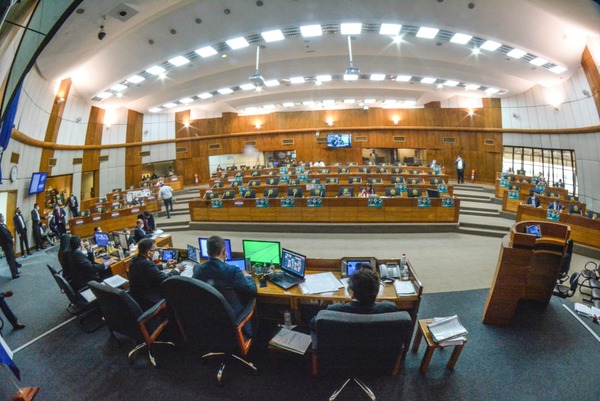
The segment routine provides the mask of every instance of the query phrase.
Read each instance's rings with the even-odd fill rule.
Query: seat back
[[[96,297],[106,323],[110,330],[114,331],[139,341],[144,340],[139,327],[138,319],[143,312],[135,300],[126,292],[120,289],[92,281],[89,281],[88,285]]]
[[[203,352],[216,351],[231,353],[239,349],[236,334],[234,312],[221,293],[208,284],[196,279],[179,276],[174,276],[164,281],[161,286],[161,293],[165,299],[168,307],[177,322],[185,341]]]
[[[313,348],[317,347],[318,368],[321,373],[326,369],[333,368],[337,370],[344,369],[351,373],[365,373],[373,369],[388,374],[396,374],[403,355],[409,344],[413,326],[410,316],[407,312],[397,312],[378,314],[357,314],[326,310],[321,310],[315,318],[315,332],[313,332]]]
[[[248,189],[243,193],[243,197],[246,198],[252,198],[250,199],[256,198],[256,190],[254,189]]]
[[[299,198],[303,197],[303,191],[301,187],[292,187],[287,189],[287,196],[290,197],[294,197]]]
[[[62,275],[58,273],[53,274],[54,279],[57,284],[62,292],[66,295],[70,302],[74,305],[82,305],[83,301],[78,297],[78,295],[72,287]]]
[[[59,272],[55,269],[54,268],[54,267],[48,264],[47,263],[47,267],[53,277],[55,274],[59,274]]]
[[[577,214],[581,215],[582,213],[581,207],[579,205],[571,203],[569,206],[569,214]]]
[[[267,198],[277,198],[279,195],[279,189],[277,188],[266,188],[265,190],[264,188],[263,196]]]

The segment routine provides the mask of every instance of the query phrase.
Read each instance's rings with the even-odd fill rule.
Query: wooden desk
[[[150,187],[156,187],[162,181],[165,185],[169,185],[175,191],[183,189],[183,176],[170,176],[172,177],[167,177],[151,180],[143,181],[139,183],[139,187],[143,188]]]
[[[419,369],[421,374],[424,375],[427,370],[435,350],[442,347],[434,341],[428,326],[428,324],[433,322],[433,319],[423,319],[418,321],[418,325],[413,344],[412,351],[415,352],[418,350],[421,340],[424,336],[427,345],[426,350]],[[453,369],[467,340],[466,340],[461,344],[455,345],[453,352],[447,365],[447,369]]]
[[[128,279],[128,273],[131,262],[132,257],[136,255],[137,251],[134,252],[122,260],[119,261],[110,266],[111,270],[113,274],[118,274]],[[165,237],[159,237],[155,239],[156,244],[158,248],[167,247],[173,247],[172,239],[171,235],[169,235]]]
[[[118,231],[127,228],[135,227],[138,214],[142,213],[146,210],[146,206],[135,206],[135,207],[111,211],[107,211],[106,213],[89,215],[89,216],[73,218],[68,221],[70,234],[79,236],[83,238],[92,236],[94,232],[94,226],[100,226],[106,232]]]
[[[522,191],[519,194],[519,199],[508,199],[508,191],[504,191],[503,195],[502,204],[502,210],[505,211],[516,213],[518,209],[518,207],[521,203],[525,204],[530,194]],[[568,213],[569,208],[571,204],[578,206],[585,216],[586,210],[586,204],[575,200],[560,199],[559,204],[564,207],[563,213]],[[547,209],[548,205],[552,203],[555,199],[555,198],[543,195],[539,195],[540,204],[542,208]]]

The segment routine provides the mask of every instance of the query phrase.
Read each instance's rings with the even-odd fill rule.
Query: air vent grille
[[[406,137],[404,136],[394,136],[393,139],[394,142],[404,142],[406,141]]]
[[[443,139],[443,143],[452,144],[454,144],[456,140],[454,137],[444,137]]]
[[[150,156],[150,151],[141,151],[140,153],[139,151],[139,156],[142,157]]]
[[[495,143],[495,140],[491,139],[485,139],[484,143],[486,144],[484,145],[492,145],[492,147]]]
[[[365,135],[361,136],[356,136],[355,138],[355,142],[367,142],[367,136],[363,136]]]
[[[294,143],[294,139],[282,139],[281,143],[284,145],[293,145]]]
[[[209,150],[216,150],[221,149],[221,144],[219,143],[215,143],[213,144],[209,144],[208,147]]]

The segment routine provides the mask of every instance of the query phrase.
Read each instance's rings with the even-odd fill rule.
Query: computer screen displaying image
[[[127,243],[127,238],[125,233],[123,232],[114,232],[112,233],[114,242],[116,247],[117,247],[121,246],[124,250],[130,249]]]
[[[201,258],[205,259],[209,259],[211,257],[208,255],[207,244],[207,238],[198,237]],[[224,239],[225,245],[226,256],[226,260],[230,260],[232,259],[232,255],[231,244],[229,239]]]
[[[281,265],[281,269],[288,271],[301,276],[304,276],[306,260],[306,256],[297,253],[283,248],[282,250]]]
[[[187,246],[187,258],[191,261],[197,263],[201,262],[200,261],[199,254],[199,249],[196,247],[189,244]]]
[[[178,258],[178,252],[176,249],[168,248],[163,248],[160,252],[160,257],[161,261],[166,263],[167,262],[171,260],[177,260]]]
[[[241,271],[246,270],[246,263],[245,259],[231,259],[226,262],[227,264],[237,266]]]
[[[100,247],[108,247],[109,241],[110,241],[109,234],[104,232],[97,232],[95,233],[94,234],[94,242]]]
[[[251,263],[275,264],[280,266],[281,258],[281,247],[279,242],[275,241],[243,240],[243,246],[244,258],[250,259]]]

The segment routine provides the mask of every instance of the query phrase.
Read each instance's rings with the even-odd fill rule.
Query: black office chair
[[[101,214],[106,212],[106,208],[103,206],[96,206],[95,208],[94,206],[93,213],[96,214]]]
[[[302,188],[298,187],[287,188],[287,196],[290,197],[302,198],[303,196],[303,192]]]
[[[261,180],[249,180],[248,182],[248,186],[252,187],[255,186],[260,186],[262,185]]]
[[[85,217],[90,215],[90,211],[86,209],[87,210],[83,210],[80,212],[80,216],[82,217]]]
[[[317,197],[321,197],[325,195],[325,191],[322,189],[320,189],[314,188],[310,190],[310,196]]]
[[[394,187],[389,187],[385,188],[385,196],[388,197],[397,197],[402,195],[400,191]]]
[[[326,179],[326,184],[337,184],[339,183],[339,179],[336,177],[329,177],[327,178]]]
[[[279,179],[277,178],[268,178],[266,182],[267,186],[268,185],[276,186],[279,185]]]
[[[249,189],[243,193],[243,197],[246,198],[252,199],[256,198],[256,190],[254,189]]]
[[[295,186],[300,185],[300,180],[298,179],[289,179],[288,184],[290,186]]]
[[[600,270],[595,262],[589,261],[584,265],[584,269],[580,273],[580,278],[584,278],[579,285],[579,292],[583,295],[590,297],[593,289],[600,287],[600,285],[596,285],[600,282]],[[586,288],[590,291],[583,291],[582,288]]]
[[[579,273],[573,273],[569,281],[570,285],[568,286],[561,284],[556,285],[553,291],[553,295],[557,296],[564,299],[572,297],[575,293],[578,285]]]
[[[128,362],[133,363],[132,357],[139,350],[147,347],[150,362],[153,366],[157,365],[151,351],[154,344],[163,344],[175,346],[172,342],[157,341],[156,339],[168,323],[168,315],[164,299],[144,312],[137,303],[126,291],[96,282],[91,280],[88,285],[96,297],[110,333],[112,337],[120,343],[115,333],[121,334],[136,341],[137,345],[128,353]]]
[[[569,214],[575,214],[582,215],[582,210],[580,206],[575,204],[570,204],[569,207]]]
[[[404,177],[398,176],[392,176],[391,178],[391,182],[392,184],[396,184],[405,183]]]
[[[207,200],[218,199],[220,195],[220,193],[218,192],[206,192],[205,195],[204,199]]]
[[[564,256],[558,280],[558,284],[562,284],[569,279],[570,263],[571,265],[572,255],[574,243],[572,239],[567,240],[567,249]]]
[[[277,188],[266,188],[265,190],[264,188],[263,196],[267,198],[277,198],[279,195],[279,189]]]
[[[359,167],[358,171],[360,172],[358,173],[365,174],[369,174],[371,173],[371,169],[367,167]]]
[[[389,172],[387,168],[383,167],[379,167],[378,169],[377,167],[377,173],[382,174],[387,173]]]
[[[590,219],[597,220],[598,218],[598,212],[593,211],[588,209],[587,211],[586,209],[586,217]]]
[[[235,197],[235,192],[232,190],[227,190],[222,193],[222,199],[234,199]]]
[[[313,178],[315,179],[310,179],[309,182],[311,184],[320,184],[321,182],[322,181],[318,178]]]
[[[225,360],[221,364],[217,374],[218,384],[223,385],[223,373],[227,361],[232,358],[237,359],[257,373],[256,366],[245,360],[253,340],[246,336],[243,331],[244,327],[253,316],[256,303],[255,299],[250,300],[241,314],[237,317],[222,294],[211,286],[199,280],[180,276],[176,276],[165,280],[161,286],[161,292],[167,303],[169,309],[176,319],[183,338],[186,343],[203,353],[202,359],[214,356],[225,356]],[[239,352],[241,356],[236,355],[235,352]]]
[[[312,372],[314,376],[322,375],[324,371],[346,374],[347,378],[343,385],[332,394],[329,400],[334,400],[350,381],[354,381],[372,400],[376,399],[372,391],[355,375],[369,373],[397,375],[400,367],[403,362],[410,343],[413,325],[410,315],[406,312],[397,312],[378,314],[356,314],[326,310],[322,310],[316,315],[312,334]]]
[[[223,182],[219,181],[215,181],[213,184],[212,188],[223,188]]]

